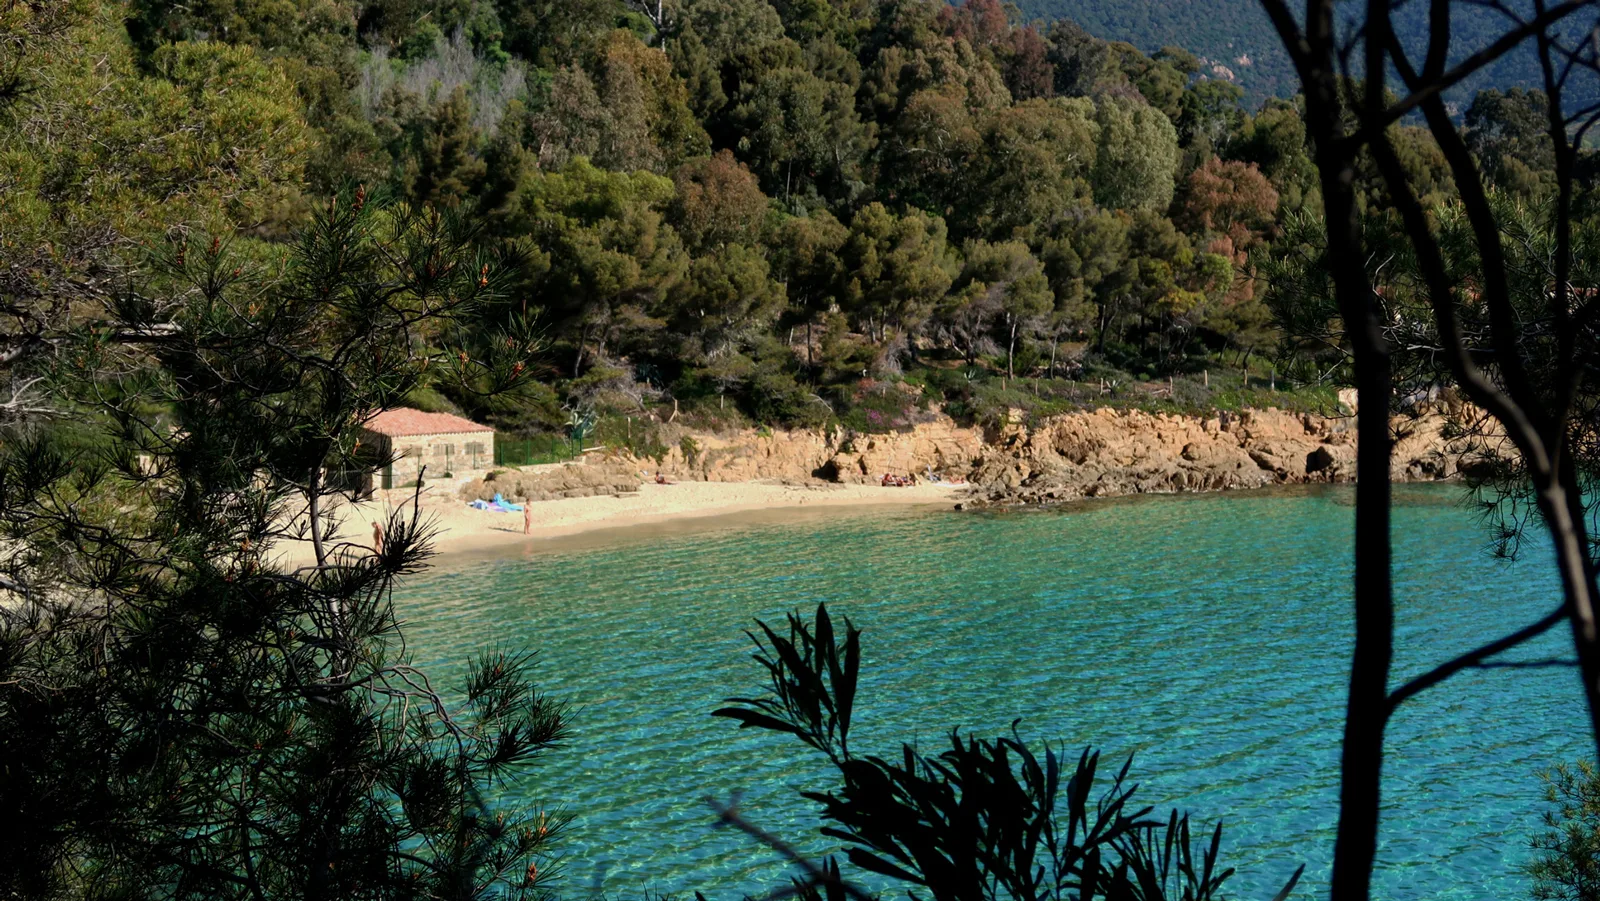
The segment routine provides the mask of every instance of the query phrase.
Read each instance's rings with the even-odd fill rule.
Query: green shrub
[[[661,438],[659,425],[648,420],[624,415],[603,416],[596,424],[591,440],[600,446],[624,449],[635,458],[661,460],[667,452],[668,448]]]
[[[896,384],[876,382],[868,379],[843,392],[838,421],[847,428],[862,433],[882,433],[911,428],[915,423],[920,409],[917,401]]]
[[[833,415],[828,405],[812,391],[799,383],[792,375],[779,371],[760,372],[751,380],[749,401],[752,413],[758,422],[778,424],[794,428],[810,428],[824,426]]]
[[[974,378],[978,376],[977,371],[963,367],[954,369],[934,368],[925,369],[918,373],[920,382],[924,385],[926,393],[943,402],[961,401],[970,399],[974,385]],[[908,382],[913,380],[908,376]]]
[[[1033,342],[1022,342],[1016,349],[1012,363],[1014,372],[1019,376],[1043,370],[1048,361],[1048,352],[1044,346]]]

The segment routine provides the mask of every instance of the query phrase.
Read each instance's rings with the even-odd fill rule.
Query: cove
[[[990,515],[899,511],[718,527],[476,561],[448,561],[405,584],[395,600],[415,660],[438,676],[458,673],[475,651],[500,644],[537,650],[540,687],[574,705],[575,736],[516,791],[575,816],[564,842],[562,896],[642,897],[646,890],[730,899],[777,888],[787,870],[770,851],[729,830],[714,829],[703,798],[740,796],[747,817],[814,854],[832,849],[801,789],[830,789],[829,773],[803,745],[708,716],[724,698],[760,688],[743,629],[822,602],[863,629],[863,677],[852,746],[876,753],[895,752],[903,739],[936,750],[952,725],[990,735],[1011,729],[1074,753],[1091,744],[1117,765],[1130,754],[1143,803],[1192,811],[1199,823],[1224,822],[1224,862],[1238,868],[1230,895],[1266,899],[1302,861],[1308,868],[1296,898],[1325,895],[1337,807],[1337,761],[1351,629],[1349,585],[1353,493],[1345,487],[1086,502],[1052,510]],[[1390,899],[1524,897],[1528,838],[1538,829],[1541,770],[1588,753],[1581,693],[1571,669],[1472,670],[1406,704],[1390,729],[1383,840],[1373,895]],[[1516,564],[1489,558],[1486,532],[1453,486],[1396,487],[1397,681],[1546,613],[1560,598],[1544,547],[1532,546]],[[1558,628],[1512,658],[1571,656],[1568,637]]]

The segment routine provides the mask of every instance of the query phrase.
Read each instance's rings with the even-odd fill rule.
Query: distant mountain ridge
[[[1223,66],[1254,101],[1270,96],[1290,97],[1300,89],[1297,77],[1259,0],[1015,0],[1025,19],[1070,19],[1098,37],[1129,42],[1147,53],[1169,44],[1185,48],[1211,64]],[[1484,87],[1540,86],[1539,67],[1532,49],[1525,49],[1496,61],[1455,96],[1460,101]],[[1505,20],[1499,14],[1481,7],[1455,3],[1454,26],[1457,60],[1471,54],[1503,33]],[[1414,2],[1402,6],[1395,13],[1396,32],[1419,59],[1429,39],[1426,4]],[[1595,85],[1585,84],[1579,94],[1594,95]],[[1360,13],[1361,5],[1347,4],[1353,16]],[[1291,4],[1299,15],[1302,7]]]

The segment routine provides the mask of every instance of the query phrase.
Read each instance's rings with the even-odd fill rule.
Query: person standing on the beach
[[[382,526],[374,520],[373,524],[373,551],[375,555],[381,555],[383,551],[383,539],[384,539]]]
[[[530,500],[525,498],[523,501],[523,510],[524,532],[525,535],[531,534],[532,515],[531,514],[531,504]]]

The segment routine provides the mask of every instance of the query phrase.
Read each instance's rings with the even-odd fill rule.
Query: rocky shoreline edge
[[[772,480],[793,483],[878,484],[884,473],[936,475],[947,481],[964,479],[970,487],[962,506],[981,507],[1060,503],[1084,498],[1239,489],[1354,480],[1357,438],[1351,397],[1336,417],[1269,409],[1189,415],[1103,408],[1056,415],[1029,424],[1018,410],[1004,426],[988,429],[960,425],[941,413],[904,431],[859,435],[841,430],[744,430],[723,434],[684,432],[662,457],[625,461],[628,467],[662,473],[670,479],[721,482]],[[1470,412],[1439,404],[1411,410],[1392,419],[1394,480],[1412,482],[1447,480],[1493,460],[1492,443],[1460,426]]]

